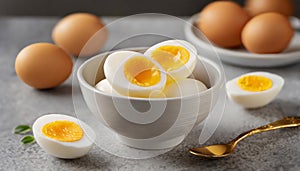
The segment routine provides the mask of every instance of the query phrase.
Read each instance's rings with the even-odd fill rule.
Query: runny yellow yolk
[[[83,136],[83,131],[81,127],[77,124],[73,122],[65,120],[59,120],[57,121],[51,122],[44,125],[42,129],[42,133],[46,136],[52,139],[53,139],[64,142],[74,142],[80,140]]]
[[[244,76],[239,79],[238,82],[239,87],[244,90],[252,92],[258,92],[267,90],[271,88],[273,83],[272,84],[272,80],[268,78],[263,76],[249,75],[248,76]]]
[[[147,87],[155,85],[160,82],[161,78],[161,74],[159,69],[157,68],[153,62],[148,59],[144,57],[133,57],[126,61],[126,63],[124,65],[124,74],[127,80],[136,85]]]
[[[175,70],[181,67],[188,62],[189,58],[190,58],[190,54],[187,49],[184,48],[180,46],[164,45],[166,46],[162,46],[156,49],[152,52],[151,57],[159,63],[166,71],[170,71]]]

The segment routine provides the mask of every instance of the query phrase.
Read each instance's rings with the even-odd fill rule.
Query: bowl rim
[[[184,100],[192,99],[196,97],[200,97],[202,95],[207,94],[216,90],[217,89],[221,90],[221,86],[225,84],[225,78],[221,71],[221,70],[218,65],[214,62],[208,59],[201,56],[202,57],[200,60],[205,62],[209,64],[217,71],[218,75],[216,82],[211,87],[204,91],[192,95],[180,97],[174,97],[154,98],[144,98],[138,97],[120,96],[103,92],[98,90],[87,82],[83,76],[83,71],[87,64],[98,58],[102,58],[108,54],[109,54],[116,51],[123,50],[140,51],[145,50],[149,47],[134,47],[130,48],[124,48],[111,51],[104,52],[96,55],[90,58],[80,65],[80,66],[77,71],[77,78],[79,82],[79,84],[96,93],[100,94],[104,96],[115,98],[130,100],[145,101],[162,101],[179,100],[186,99]],[[197,55],[198,60],[200,56],[201,55]]]
[[[196,28],[195,23],[198,17],[202,13],[197,13],[193,15],[193,16],[189,18],[187,23],[184,27],[185,36],[194,41],[192,42],[197,42],[198,45],[202,47],[212,46],[215,51],[221,55],[221,54],[235,58],[244,59],[248,59],[257,60],[255,59],[261,60],[265,60],[284,59],[292,59],[290,58],[296,59],[300,59],[298,56],[300,55],[300,51],[289,52],[287,53],[283,53],[275,54],[277,53],[267,54],[259,54],[248,52],[234,51],[236,50],[227,49],[220,47],[219,47],[211,42],[210,43],[212,44],[208,44],[196,36],[193,31],[193,28]],[[295,30],[294,37],[297,33]]]

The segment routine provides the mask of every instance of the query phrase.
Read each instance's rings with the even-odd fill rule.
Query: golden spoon
[[[228,156],[233,153],[234,149],[236,146],[238,142],[249,136],[262,132],[279,129],[283,128],[294,127],[300,126],[300,117],[286,117],[284,118],[276,121],[266,125],[253,129],[241,134],[237,137],[231,141],[226,144],[219,144],[201,147],[197,148],[193,148],[189,149],[190,153],[195,155],[200,156],[211,158],[217,158],[224,157]]]

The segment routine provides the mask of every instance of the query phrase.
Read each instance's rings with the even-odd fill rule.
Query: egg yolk
[[[53,139],[64,142],[72,142],[80,140],[83,136],[83,131],[81,127],[77,124],[73,122],[65,120],[59,120],[57,121],[51,122],[44,125],[42,129],[42,133],[46,136],[52,139]]]
[[[188,62],[189,58],[190,58],[190,54],[187,49],[184,48],[180,46],[176,46],[167,45],[163,46],[162,46],[156,49],[152,52],[151,57],[159,63],[166,71],[170,71],[175,70],[181,67]]]
[[[252,92],[258,92],[267,90],[271,88],[272,86],[272,80],[268,78],[263,76],[249,75],[248,76],[244,76],[239,79],[238,82],[239,87],[244,90]]]
[[[136,57],[128,59],[124,65],[124,74],[127,79],[127,80],[136,85],[147,87],[152,86],[160,82],[161,77],[159,69],[155,66],[155,64],[148,59],[144,57]]]

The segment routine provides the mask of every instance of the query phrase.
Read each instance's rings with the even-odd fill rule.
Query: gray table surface
[[[241,142],[232,156],[222,159],[214,160],[193,156],[187,152],[188,148],[196,145],[201,130],[197,129],[193,130],[183,143],[167,153],[153,158],[141,160],[124,159],[107,153],[96,146],[84,157],[72,160],[66,160],[58,159],[48,155],[36,144],[25,146],[20,145],[19,140],[22,136],[12,134],[12,129],[19,124],[32,124],[36,118],[45,113],[57,112],[70,113],[74,111],[72,100],[72,89],[71,78],[59,87],[51,90],[43,91],[34,90],[20,81],[16,75],[14,68],[15,58],[21,48],[29,44],[42,41],[51,42],[51,30],[59,18],[47,18],[12,17],[8,18],[0,18],[0,83],[1,87],[0,110],[1,129],[0,136],[0,170],[120,170],[300,170],[300,128],[280,130],[256,135]],[[284,88],[275,101],[263,108],[252,110],[245,110],[228,100],[221,122],[213,136],[204,144],[219,143],[228,141],[240,133],[247,130],[289,115],[300,115],[300,63],[285,67],[270,69],[264,69],[242,68],[224,64],[226,78],[230,79],[244,73],[259,70],[272,72],[281,75],[286,81]],[[118,40],[121,35],[129,31],[134,33],[136,29],[143,30],[149,29],[149,25],[144,23],[151,21],[151,29],[156,29],[173,37],[184,39],[183,26],[180,22],[163,17],[157,18],[142,17],[129,20],[121,27],[110,30],[110,39]],[[103,17],[104,23],[110,23],[117,18]],[[172,30],[164,29],[163,24],[173,26]]]

